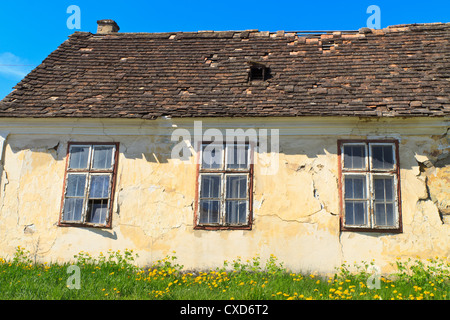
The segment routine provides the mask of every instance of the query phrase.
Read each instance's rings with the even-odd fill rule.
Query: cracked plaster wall
[[[264,260],[272,253],[290,269],[331,273],[344,262],[376,261],[385,271],[389,271],[389,264],[397,257],[412,257],[449,256],[450,228],[448,211],[449,175],[448,139],[446,135],[401,137],[400,144],[403,233],[390,234],[355,232],[340,232],[337,159],[337,139],[351,136],[280,136],[279,168],[276,175],[264,175],[264,154],[257,158],[254,175],[254,221],[252,230],[226,230],[216,231],[194,230],[193,223],[196,173],[194,164],[171,159],[171,147],[170,136],[161,135],[147,136],[98,136],[96,141],[120,141],[120,153],[111,229],[100,229],[57,226],[60,210],[67,145],[68,140],[92,141],[92,136],[72,135],[36,135],[31,138],[12,134],[7,138],[0,187],[0,255],[12,255],[19,244],[31,251],[37,261],[66,261],[82,250],[96,255],[101,251],[131,248],[140,254],[139,263],[145,265],[175,251],[180,263],[187,268],[204,268],[222,266],[223,260],[231,260],[239,256],[245,259],[259,255]]]

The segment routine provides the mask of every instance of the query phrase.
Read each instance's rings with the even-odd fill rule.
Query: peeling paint
[[[276,175],[265,175],[270,154],[260,154],[254,171],[253,208],[253,230],[227,230],[213,231],[193,229],[196,172],[194,163],[171,159],[171,144],[169,135],[116,134],[109,129],[107,122],[101,122],[95,140],[120,142],[117,182],[114,198],[111,229],[100,229],[57,226],[59,217],[64,175],[65,152],[68,141],[92,141],[92,135],[79,133],[73,128],[63,135],[36,134],[31,138],[18,134],[10,134],[5,146],[0,185],[0,253],[11,255],[17,245],[32,249],[37,259],[52,261],[68,261],[81,250],[94,254],[111,249],[133,248],[139,255],[138,263],[146,265],[175,251],[180,263],[189,269],[221,266],[224,261],[238,257],[249,258],[259,255],[263,259],[273,253],[289,268],[296,270],[312,270],[325,273],[331,272],[344,261],[376,261],[384,271],[389,271],[390,264],[397,256],[414,257],[449,256],[450,224],[449,199],[450,160],[447,134],[401,136],[400,151],[403,233],[389,234],[358,232],[341,232],[339,225],[339,207],[337,138],[357,138],[383,135],[378,131],[372,131],[361,137],[367,122],[361,122],[357,127],[358,135],[297,135],[293,133],[280,137],[280,165]],[[144,123],[139,123],[137,127],[144,131]]]

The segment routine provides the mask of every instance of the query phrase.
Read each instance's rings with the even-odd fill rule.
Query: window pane
[[[114,147],[112,146],[94,146],[93,163],[92,168],[95,169],[110,169],[112,165],[112,158]]]
[[[247,169],[248,167],[248,162],[249,146],[247,145],[227,145],[226,167],[230,169]]]
[[[232,200],[230,201],[226,201],[226,223],[231,224],[245,224],[246,222],[246,211],[247,205],[246,200]]]
[[[374,177],[375,205],[374,203],[375,224],[378,226],[395,226],[394,215],[394,203],[395,197],[394,188],[393,177]]]
[[[345,199],[366,199],[366,178],[365,176],[353,175],[346,175],[344,176],[345,184]]]
[[[247,195],[247,176],[245,175],[227,175],[226,180],[226,198],[241,198],[245,199]]]
[[[344,148],[344,168],[349,169],[361,169],[365,168],[365,160],[366,154],[364,145],[345,145]]]
[[[394,166],[394,162],[393,149],[391,145],[385,146],[376,145],[372,145],[372,165],[374,169],[392,169]]]
[[[220,201],[216,200],[200,200],[199,208],[200,206],[199,215],[200,213],[199,221],[201,224],[210,223],[218,223],[219,221],[219,215]]]
[[[375,200],[378,201],[385,201],[383,200],[389,201],[393,201],[394,197],[393,182],[393,177],[374,177],[373,183],[374,181]]]
[[[80,221],[81,219],[83,208],[83,198],[66,198],[64,204],[64,209],[63,220],[66,221]]]
[[[222,167],[223,155],[223,145],[211,144],[206,144],[201,147],[203,147],[202,152],[202,168],[207,169],[221,169]]]
[[[67,180],[66,183],[67,184],[66,191],[66,196],[71,197],[84,197],[86,182],[86,175],[84,174],[68,174]]]
[[[203,198],[219,198],[220,196],[221,191],[220,184],[221,180],[221,176],[217,175],[202,175],[201,178],[201,192],[200,197]]]
[[[346,201],[345,202],[345,223],[348,225],[366,225],[367,223],[367,207],[366,202]]]
[[[87,169],[88,167],[89,153],[90,146],[72,146],[70,149],[70,153],[69,168],[72,169]]]
[[[90,190],[89,195],[90,198],[109,198],[109,186],[110,176],[108,175],[92,175],[91,178]]]
[[[393,203],[375,203],[375,224],[378,226],[393,226],[395,225],[394,220],[394,207]]]
[[[89,200],[88,205],[88,211],[86,217],[87,222],[103,224],[106,224],[106,220],[108,209],[108,199],[97,199],[95,200]]]

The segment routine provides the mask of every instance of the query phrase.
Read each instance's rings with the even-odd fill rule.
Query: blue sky
[[[366,12],[370,4],[380,7],[381,28],[391,25],[409,23],[450,22],[450,0],[406,1],[383,0],[357,1],[299,1],[287,1],[283,0],[271,1],[199,1],[179,0],[167,1],[161,0],[121,1],[115,0],[25,1],[14,1],[0,0],[0,100],[11,91],[13,86],[52,52],[75,31],[96,32],[96,21],[100,19],[114,19],[120,27],[120,32],[156,32],[213,30],[217,31],[255,29],[263,31],[340,30],[356,30],[367,25],[367,20],[372,14]],[[67,13],[67,8],[74,4],[80,8],[80,29],[69,29],[66,22],[71,19],[73,12]]]

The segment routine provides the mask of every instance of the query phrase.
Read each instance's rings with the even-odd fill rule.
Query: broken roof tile
[[[450,112],[450,69],[448,57],[450,48],[450,23],[436,23],[393,26],[379,30],[320,32],[294,32],[282,31],[273,33],[256,30],[153,33],[124,33],[92,34],[88,32],[75,32],[19,83],[12,92],[0,102],[0,117],[120,117],[154,119],[161,116],[186,117],[319,116],[448,116]],[[249,67],[248,61],[261,61],[270,71],[270,77],[263,81],[248,81]],[[321,50],[322,40],[333,39],[333,49],[323,54]]]

